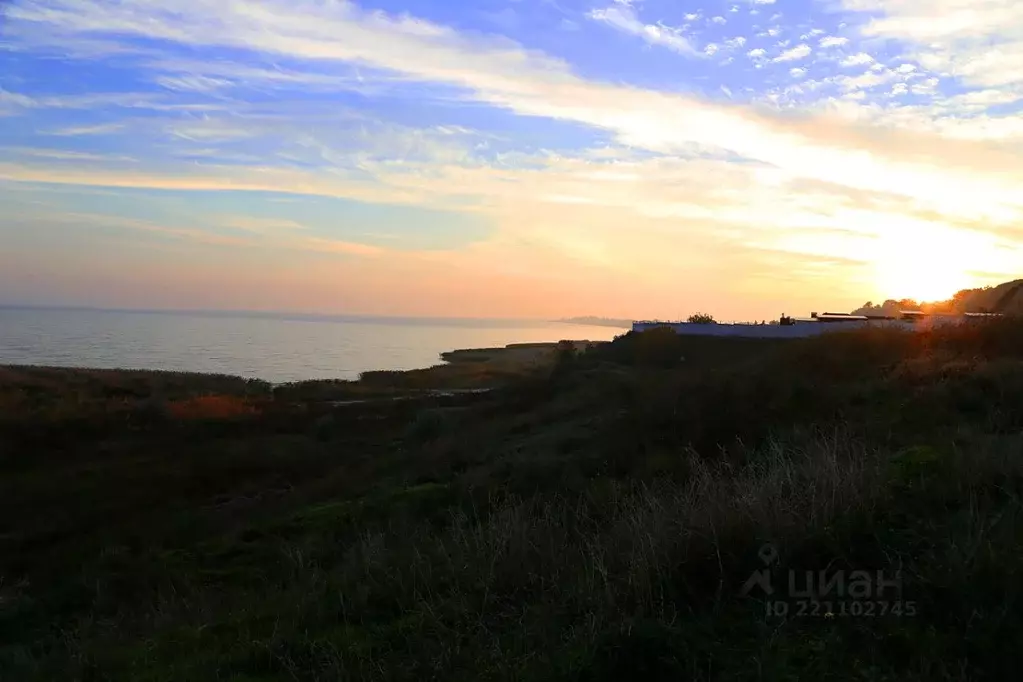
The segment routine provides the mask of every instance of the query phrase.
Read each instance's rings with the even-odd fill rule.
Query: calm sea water
[[[222,373],[279,382],[328,378],[355,379],[361,371],[380,369],[399,370],[426,367],[440,363],[440,353],[455,349],[504,346],[510,343],[550,342],[563,339],[608,340],[625,330],[548,322],[404,318],[334,317],[233,313],[130,312],[93,310],[0,308],[0,364],[25,364],[74,367],[146,369]]]

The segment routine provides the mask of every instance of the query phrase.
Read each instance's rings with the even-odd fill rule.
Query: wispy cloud
[[[233,82],[223,79],[197,75],[185,75],[183,76],[161,76],[156,78],[156,83],[167,89],[178,91],[189,91],[205,93],[218,91],[231,86]]]
[[[121,123],[108,123],[106,124],[79,126],[71,126],[63,127],[51,130],[43,131],[46,135],[62,137],[71,137],[101,135],[105,135],[118,132],[124,129],[125,124]]]
[[[786,50],[773,59],[775,62],[798,61],[808,56],[813,52],[807,44],[802,44]]]
[[[359,243],[333,239],[315,238],[308,238],[297,243],[302,246],[311,250],[326,253],[333,253],[357,256],[378,256],[384,253],[384,249],[374,246]]]
[[[103,154],[47,148],[41,148],[8,146],[0,148],[3,151],[13,156],[19,156],[64,161],[87,161],[110,162],[136,162],[134,158],[128,156],[112,154]]]
[[[169,226],[150,221],[110,214],[75,212],[52,213],[32,214],[21,218],[41,223],[68,223],[79,229],[93,230],[98,229],[113,229],[134,231],[217,246],[248,246],[254,244],[250,240],[189,227]]]
[[[0,87],[0,114],[6,110],[11,111],[22,108],[31,108],[37,105],[36,100],[28,96],[8,91]]]
[[[257,234],[288,232],[306,229],[304,225],[294,220],[240,215],[218,217],[218,222],[228,228],[240,230]]]
[[[232,125],[231,120],[201,119],[201,120],[177,122],[171,123],[165,129],[170,135],[191,141],[207,144],[213,142],[237,140],[252,137],[258,133],[249,126],[244,127],[240,124]]]
[[[826,36],[819,41],[818,45],[822,48],[836,47],[845,45],[849,42],[847,37],[830,36]]]
[[[862,28],[865,36],[903,40],[913,45],[915,59],[932,70],[947,75],[954,74],[966,83],[983,86],[1002,86],[1023,82],[1023,33],[1018,29],[1023,23],[1023,6],[1013,0],[992,0],[968,6],[954,0],[935,0],[931,3],[920,0],[880,0],[868,6],[854,0],[844,0],[845,8],[854,12],[871,10],[872,16]]]
[[[845,67],[871,65],[875,60],[869,54],[862,52],[849,56],[841,60],[840,64]]]
[[[591,10],[588,15],[590,19],[604,23],[620,31],[641,38],[649,44],[664,47],[679,53],[693,55],[696,51],[691,44],[682,34],[680,29],[668,27],[662,24],[645,24],[639,18],[634,8],[628,3],[617,3],[612,6],[604,8]]]
[[[166,238],[208,245],[241,248],[292,250],[363,257],[378,256],[385,253],[384,249],[372,245],[329,238],[304,236],[294,232],[303,228],[296,223],[244,216],[232,216],[221,222],[221,226],[249,233],[244,236],[225,233],[213,227],[185,227],[119,215],[90,212],[44,212],[27,215],[23,218],[33,222],[47,224],[62,223],[72,225],[77,229],[89,230],[106,229],[126,230]]]

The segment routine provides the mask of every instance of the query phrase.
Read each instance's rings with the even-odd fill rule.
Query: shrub
[[[249,401],[235,396],[215,395],[209,395],[167,402],[166,407],[166,413],[173,418],[182,420],[205,419],[229,419],[256,414],[257,410]]]
[[[428,442],[435,440],[453,428],[455,424],[455,412],[450,408],[428,408],[420,411],[409,425],[406,432],[406,437],[413,441]]]
[[[682,360],[683,339],[669,327],[658,327],[642,332],[631,331],[617,337],[610,343],[589,348],[584,357],[594,361],[606,361],[639,367],[658,368],[670,368],[679,365]]]

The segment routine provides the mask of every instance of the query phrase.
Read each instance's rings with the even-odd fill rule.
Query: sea
[[[627,330],[619,328],[533,320],[470,319],[312,315],[275,313],[116,310],[0,307],[0,365],[40,365],[44,366],[159,370],[227,374],[279,383],[317,379],[357,379],[361,372],[372,370],[407,370],[441,364],[440,353],[458,349],[501,347],[514,343],[554,342],[565,339],[598,341],[611,339]]]

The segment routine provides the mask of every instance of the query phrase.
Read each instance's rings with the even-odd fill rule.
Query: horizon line
[[[569,323],[573,320],[586,318],[595,319],[625,319],[621,318],[586,315],[567,316],[555,319],[539,317],[468,317],[425,315],[394,315],[363,313],[338,313],[310,312],[291,310],[261,310],[202,308],[159,308],[117,307],[65,304],[43,304],[0,302],[0,310],[36,310],[90,312],[108,312],[142,314],[211,315],[233,315],[251,317],[291,317],[328,319],[409,320],[480,321]]]

